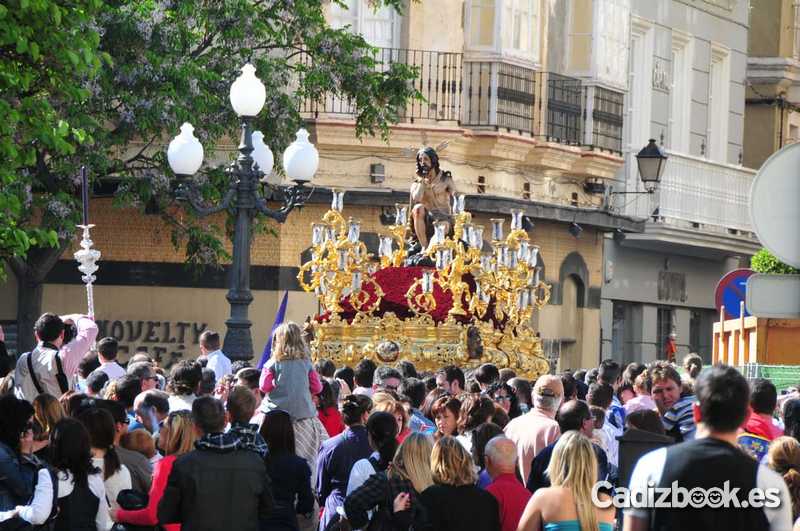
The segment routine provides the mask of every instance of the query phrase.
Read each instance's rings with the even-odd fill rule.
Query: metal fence
[[[584,95],[582,83],[579,79],[553,73],[540,73],[541,77],[546,80],[547,94],[547,111],[544,135],[547,140],[566,144],[577,145],[581,143],[583,127],[583,111]]]
[[[403,64],[416,69],[418,76],[410,83],[423,95],[423,100],[415,99],[409,102],[406,109],[400,113],[403,120],[410,122],[417,120],[457,121],[460,117],[462,86],[462,53],[394,48],[378,48],[373,51],[376,71],[388,71],[393,64]],[[304,114],[316,119],[323,115],[345,115],[354,116],[357,112],[354,102],[330,92],[317,99],[307,99],[301,103],[299,111]],[[300,60],[308,63],[311,58],[304,54]]]
[[[383,65],[394,63],[406,64],[416,68],[419,74],[412,84],[422,94],[424,101],[414,100],[409,104],[405,117],[412,122],[416,119],[424,119],[444,121],[458,121],[460,117],[462,86],[462,53],[456,53],[406,49],[380,49],[379,62]]]
[[[477,62],[467,62],[464,67],[465,104],[463,124],[467,126],[488,126],[523,133],[534,133],[535,82],[535,70],[493,61],[479,61]]]
[[[656,205],[661,217],[702,225],[708,225],[744,231],[752,231],[749,217],[748,200],[749,190],[756,173],[751,169],[713,161],[667,150],[669,159],[656,194],[637,196],[626,204],[625,214],[640,217],[649,217]],[[635,169],[635,160],[629,155],[627,163],[630,167],[627,172],[629,190],[635,190],[640,184]]]
[[[593,120],[592,137],[592,147],[598,149],[614,153],[621,154],[622,150],[623,120],[624,94],[601,87],[595,87],[594,92],[592,116]]]
[[[738,367],[739,371],[749,380],[757,378],[765,378],[771,381],[775,385],[779,392],[792,387],[800,387],[800,366],[796,365],[764,365],[755,363],[751,363]]]
[[[379,48],[374,50],[375,68],[384,72],[394,64],[403,64],[413,67],[419,75],[411,82],[424,99],[409,102],[400,119],[411,123],[421,120],[456,122],[469,127],[486,127],[538,137],[554,142],[572,145],[585,145],[590,148],[620,153],[622,145],[623,94],[599,87],[594,87],[593,98],[591,145],[585,142],[587,88],[580,79],[549,72],[543,72],[500,61],[464,61],[463,53],[397,48]],[[315,119],[325,115],[355,116],[357,110],[352,102],[330,92],[314,100],[308,99],[301,104],[300,113]],[[310,56],[303,55],[301,61],[311,61]]]

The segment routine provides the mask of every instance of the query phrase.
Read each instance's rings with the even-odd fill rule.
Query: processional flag
[[[272,344],[272,340],[275,330],[284,322],[288,300],[288,291],[285,293],[275,318],[273,325],[266,343],[260,360],[257,366],[257,369],[261,370],[264,365],[269,359],[271,355]]]

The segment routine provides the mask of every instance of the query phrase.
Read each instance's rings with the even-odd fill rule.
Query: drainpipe
[[[780,119],[779,142],[779,149],[783,148],[784,142],[784,117],[786,102],[782,92],[777,99],[780,111]]]

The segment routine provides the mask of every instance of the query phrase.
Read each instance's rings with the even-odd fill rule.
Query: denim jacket
[[[37,468],[23,458],[22,462],[16,452],[0,441],[0,511],[11,510],[17,506],[26,504],[32,498],[34,485],[34,477]]]

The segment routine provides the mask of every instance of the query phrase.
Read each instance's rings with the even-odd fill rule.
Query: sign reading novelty
[[[123,320],[98,320],[99,337],[114,337],[120,344],[119,351],[121,360],[125,360],[137,352],[146,352],[152,356],[164,366],[168,366],[180,359],[188,357],[193,358],[199,354],[198,348],[200,335],[207,327],[207,323],[175,321]]]

